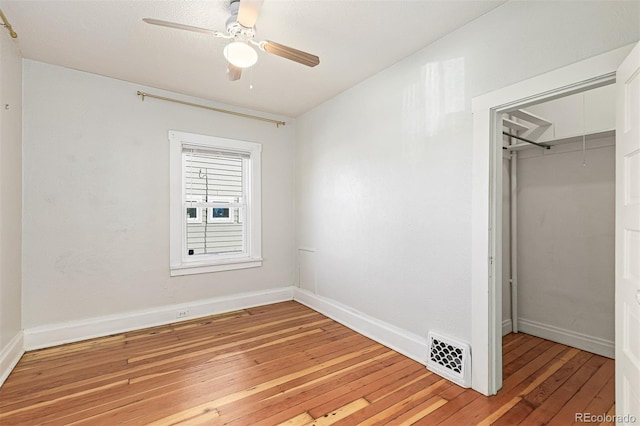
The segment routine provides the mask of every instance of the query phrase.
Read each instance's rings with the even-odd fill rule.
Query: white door
[[[616,132],[616,215],[615,246],[616,250],[615,289],[616,332],[615,337],[616,381],[616,419],[618,424],[640,424],[640,418],[640,45],[638,43],[616,72],[616,113],[617,117]]]

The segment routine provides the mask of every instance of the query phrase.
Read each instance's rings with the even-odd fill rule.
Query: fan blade
[[[227,37],[227,35],[218,31],[191,26],[172,22],[160,20],[149,18],[143,18],[143,21],[150,24],[172,28],[177,29],[184,30],[201,33],[218,37]]]
[[[227,72],[229,81],[235,81],[240,79],[241,78],[242,68],[238,67],[235,66],[230,63],[228,63]]]
[[[265,41],[258,43],[261,49],[267,52],[302,64],[311,67],[318,65],[320,61],[318,56],[305,52],[271,41]]]
[[[262,6],[263,0],[240,0],[240,2],[237,21],[243,26],[247,28],[252,28],[255,24]]]

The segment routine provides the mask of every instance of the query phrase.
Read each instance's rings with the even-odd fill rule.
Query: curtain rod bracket
[[[284,121],[276,120],[258,116],[212,107],[204,105],[197,104],[176,99],[155,95],[140,91],[137,91],[137,95],[140,96],[142,101],[147,97],[176,103],[189,106],[205,109],[213,111],[237,116],[251,119],[275,124],[277,128],[286,124]]]

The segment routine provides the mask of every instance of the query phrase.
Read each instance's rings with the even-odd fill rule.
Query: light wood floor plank
[[[573,398],[582,386],[599,368],[605,362],[605,358],[594,355],[585,362],[562,386],[557,389],[547,398],[523,420],[523,424],[547,424],[558,412],[563,406]],[[574,416],[572,415],[570,419],[566,419],[566,424],[572,424]]]
[[[445,422],[459,411],[470,404],[478,398],[483,398],[481,395],[474,391],[468,390],[463,390],[453,397],[444,405],[429,413],[421,419],[417,420],[414,424],[423,426],[436,425]],[[444,391],[441,395],[442,397],[448,391]]]
[[[600,423],[600,426],[615,426],[614,416],[615,414],[615,405],[616,404],[612,405],[608,411],[607,410],[606,416],[608,420]]]
[[[424,399],[434,394],[436,390],[444,386],[446,382],[445,378],[440,380],[431,385],[416,391],[389,406],[376,414],[371,416],[367,416],[357,424],[364,426],[370,426],[390,424],[396,422],[398,417],[417,406],[417,402],[424,403]],[[424,409],[433,411],[439,406],[443,405],[447,401],[438,398],[434,401],[432,396]]]
[[[379,425],[564,424],[571,424],[577,411],[614,415],[614,364],[611,360],[521,333],[506,335],[503,340],[504,377],[503,388],[495,397],[486,397],[442,379],[419,364],[294,301],[252,308],[30,352],[25,354],[0,390],[0,422],[3,426],[48,424],[107,425],[125,424],[235,426],[258,425]]]
[[[604,414],[604,412],[592,411],[587,411],[586,407],[599,393],[614,375],[614,360],[606,360],[595,373],[589,377],[586,382],[582,385],[573,398],[571,398],[553,418],[547,424],[551,426],[562,426],[574,422],[576,413],[583,413],[588,412],[593,413]]]
[[[304,412],[284,422],[278,424],[277,426],[303,426],[313,422],[314,420],[308,413]]]
[[[221,409],[222,419],[229,425],[237,424],[242,425],[249,423],[247,416],[263,418],[270,416],[272,411],[281,411],[289,409],[293,406],[300,406],[303,411],[309,411],[309,407],[313,407],[321,401],[332,400],[336,394],[343,394],[350,398],[352,393],[354,381],[371,380],[382,371],[388,371],[403,365],[403,359],[399,354],[395,354],[388,358],[354,368],[350,368],[341,375],[333,377],[332,380],[315,383],[309,387],[293,394],[285,392],[250,404],[240,401],[227,405]],[[352,400],[347,400],[339,404],[335,404],[332,408],[343,406]]]
[[[610,377],[607,382],[594,398],[587,406],[584,410],[585,413],[594,413],[603,414],[607,413],[610,409],[614,410],[616,408],[611,406],[610,396],[615,394],[615,377]],[[574,424],[579,424],[579,422],[574,422]]]
[[[306,426],[327,426],[335,424],[338,421],[370,405],[370,403],[364,398],[360,398],[335,410],[306,424]]]

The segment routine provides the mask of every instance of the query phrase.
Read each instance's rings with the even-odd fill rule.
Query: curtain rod
[[[176,103],[184,105],[196,107],[211,110],[217,112],[228,114],[251,119],[262,121],[275,124],[278,127],[282,125],[283,127],[286,123],[284,121],[276,120],[238,112],[222,109],[207,106],[188,102],[166,97],[155,95],[140,91],[137,91],[137,95],[141,96],[141,100],[144,101],[145,97],[153,98],[157,99]]]
[[[0,25],[5,27],[9,32],[10,36],[13,38],[17,38],[17,34],[13,29],[11,25],[4,14],[0,8],[0,18],[3,22],[4,23]]]

